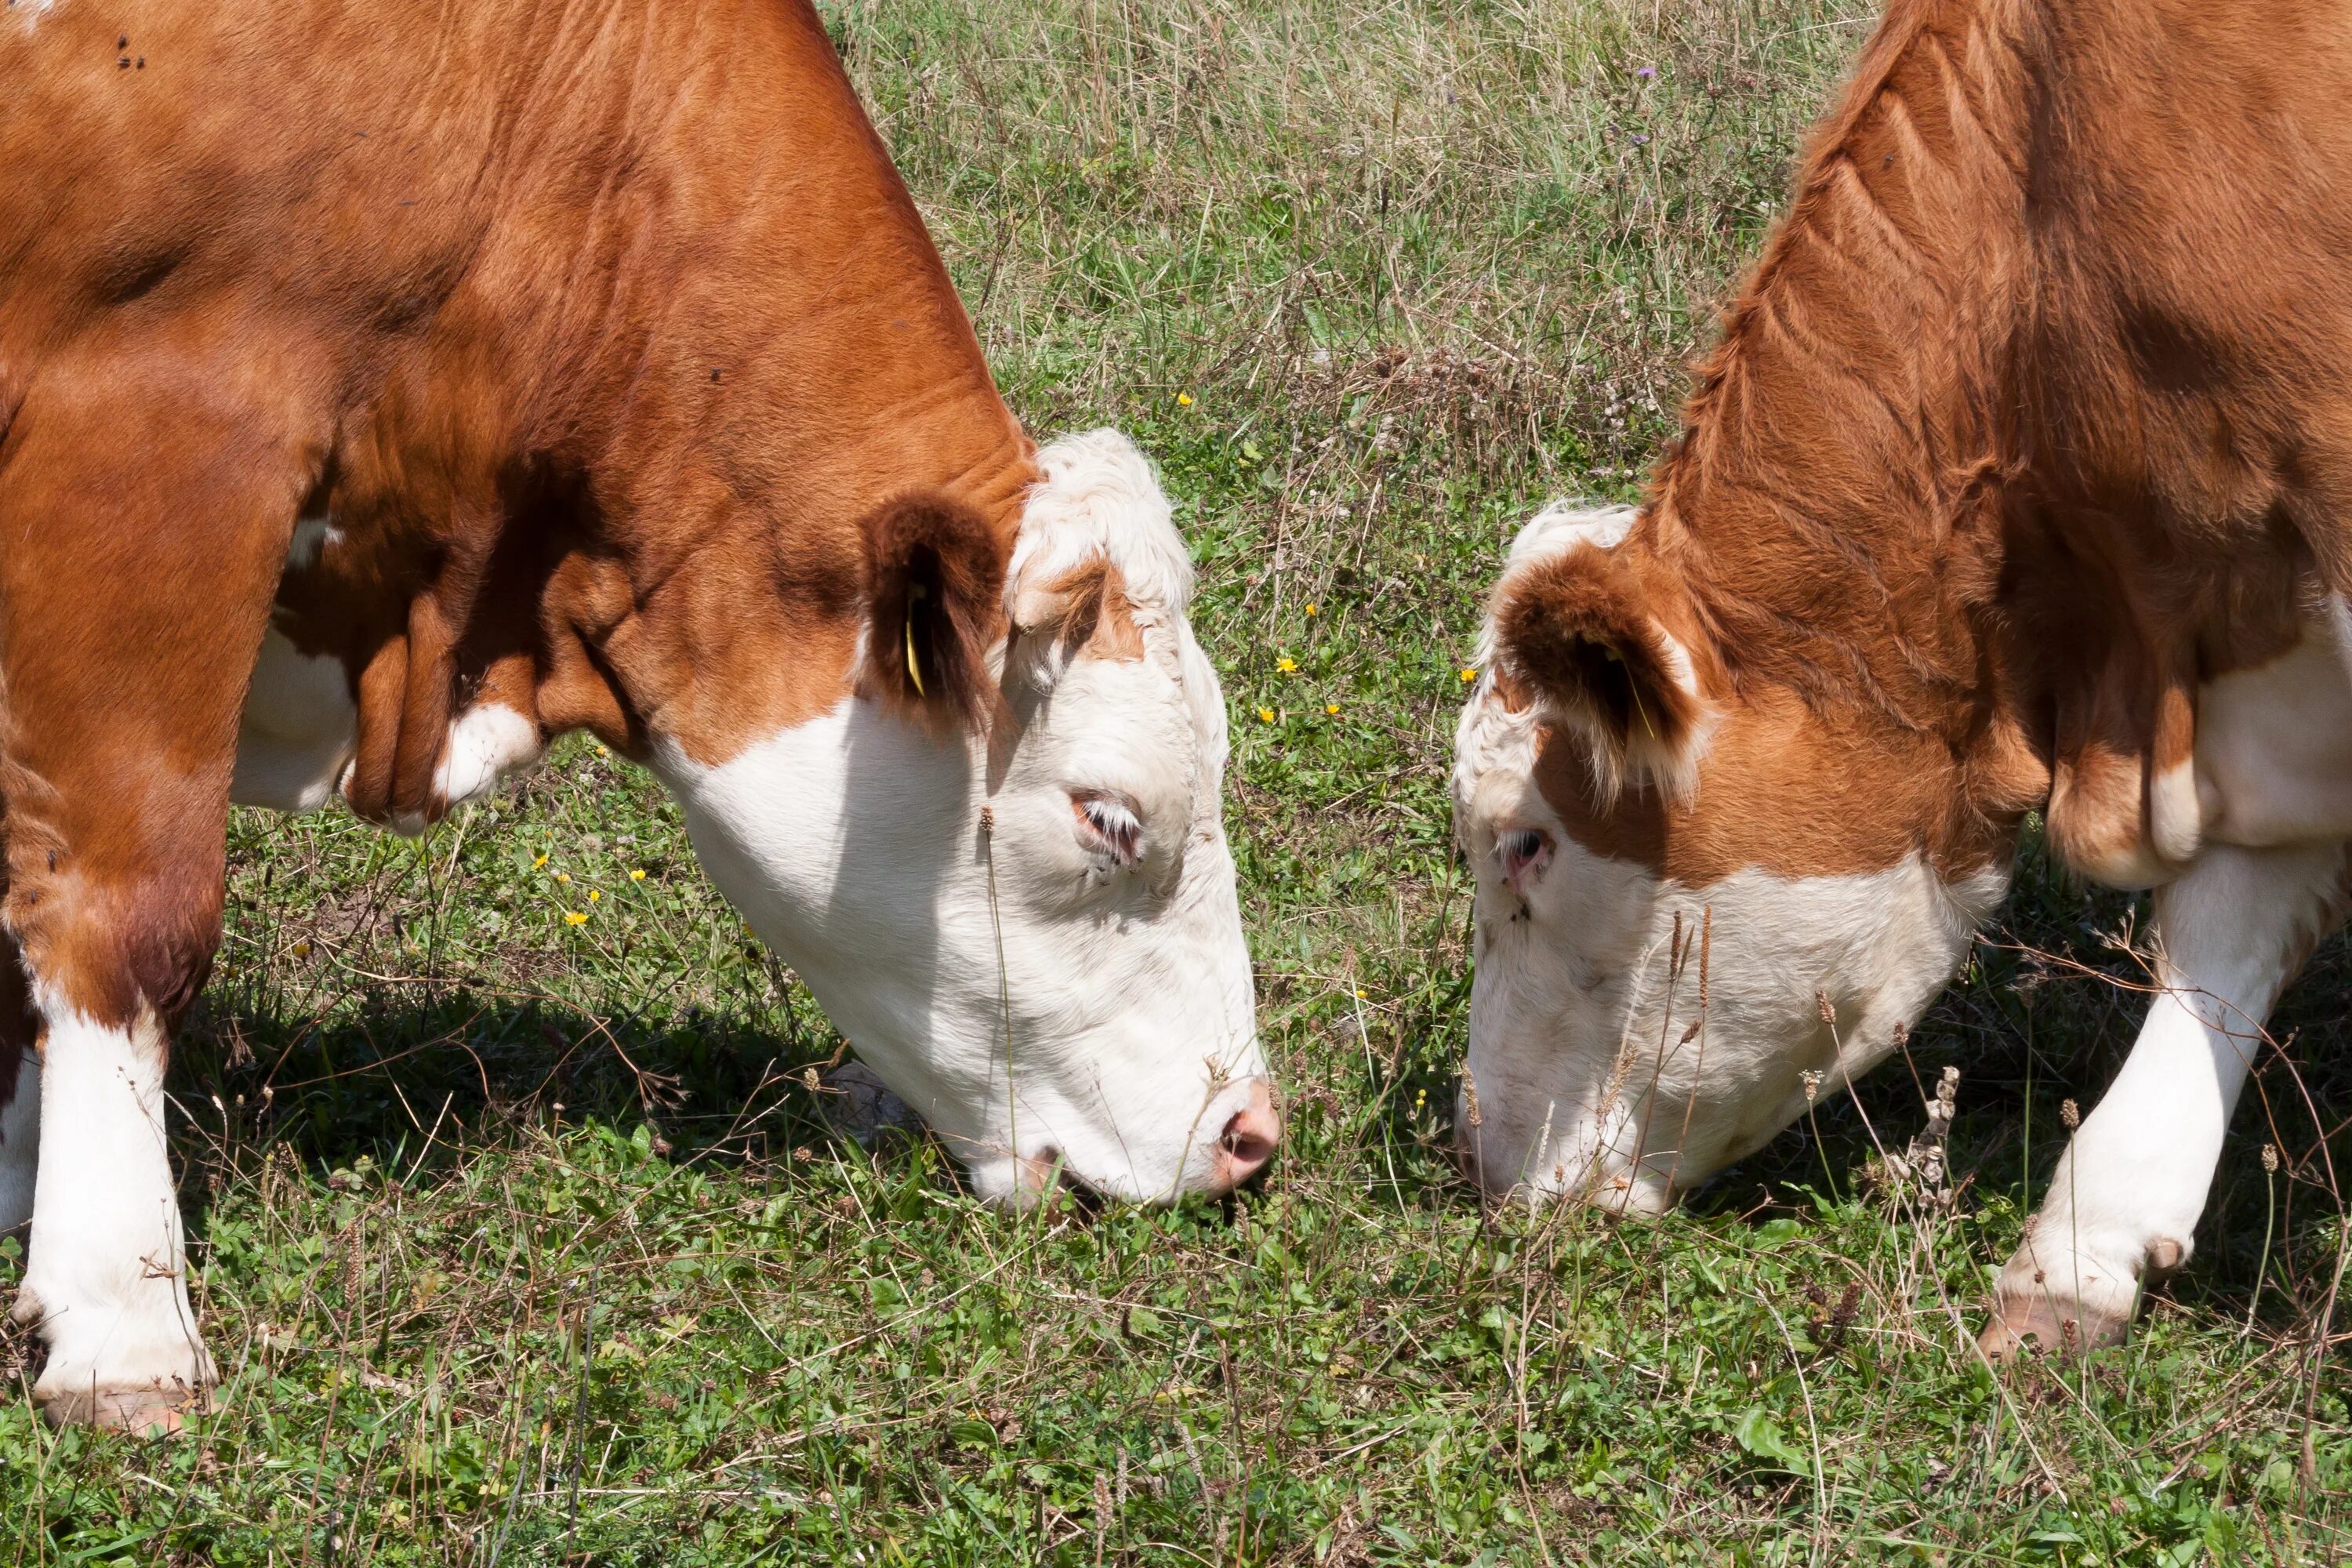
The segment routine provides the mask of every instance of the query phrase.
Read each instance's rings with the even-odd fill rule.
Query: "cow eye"
[[[1512,888],[1524,893],[1526,884],[1540,872],[1549,860],[1550,844],[1544,834],[1535,829],[1517,829],[1499,833],[1497,839],[1497,850],[1505,879]]]
[[[1132,867],[1139,861],[1143,837],[1142,824],[1133,807],[1119,798],[1097,795],[1079,795],[1070,797],[1080,840],[1092,853],[1108,858],[1119,867]]]

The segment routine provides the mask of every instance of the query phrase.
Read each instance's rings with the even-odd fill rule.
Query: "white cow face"
[[[1229,1188],[1265,1163],[1280,1131],[1254,1019],[1254,987],[1219,803],[1227,738],[1220,686],[1186,623],[1191,569],[1154,475],[1132,445],[1106,430],[1045,447],[1005,591],[1013,631],[997,654],[1004,702],[988,737],[929,733],[856,698],[710,770],[673,756],[664,763],[706,868],[752,926],[794,966],[863,1058],[950,1144],[992,1201],[1025,1202],[1060,1173],[1104,1195],[1144,1202]]]
[[[1693,629],[1617,551],[1635,518],[1624,509],[1545,511],[1515,543],[1480,653],[1481,677],[1460,719],[1453,787],[1458,837],[1475,874],[1475,957],[1468,1067],[1456,1120],[1464,1161],[1493,1195],[1574,1196],[1628,1210],[1657,1211],[1804,1113],[1807,1090],[1829,1095],[1883,1056],[1958,968],[1975,925],[2006,889],[2005,858],[1924,856],[1949,774],[1834,734],[1795,700],[1718,682]]]

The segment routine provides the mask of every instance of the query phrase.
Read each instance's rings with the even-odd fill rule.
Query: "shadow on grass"
[[[803,1027],[796,1014],[688,1008],[605,1016],[544,996],[423,984],[364,988],[322,1016],[212,999],[184,1026],[174,1056],[171,1086],[183,1111],[174,1140],[193,1219],[215,1175],[226,1175],[278,1149],[321,1174],[364,1160],[388,1174],[442,1165],[555,1121],[646,1129],[657,1150],[673,1157],[741,1162],[782,1157],[797,1147],[832,1148],[849,1140],[803,1076],[834,1061],[839,1042],[826,1030]]]

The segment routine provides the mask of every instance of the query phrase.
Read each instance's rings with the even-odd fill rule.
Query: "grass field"
[[[2057,1149],[2061,1101],[2095,1100],[2137,1025],[2132,901],[2066,887],[2031,851],[2004,921],[1911,1045],[1920,1076],[1959,1067],[1958,1202],[1946,1213],[1876,1196],[1863,1179],[1873,1141],[1917,1131],[1921,1103],[1900,1062],[1657,1224],[1483,1213],[1444,1154],[1467,1005],[1466,879],[1454,854],[1443,780],[1481,595],[1515,521],[1552,493],[1631,494],[1725,287],[1780,202],[1793,142],[1867,29],[1851,0],[838,0],[827,18],[963,289],[1008,395],[1039,432],[1116,421],[1160,458],[1202,570],[1199,623],[1237,721],[1230,807],[1269,1050],[1290,1097],[1291,1133],[1264,1191],[1161,1213],[993,1215],[963,1197],[936,1147],[898,1140],[870,1154],[835,1131],[803,1073],[839,1044],[807,995],[700,879],[672,810],[645,776],[575,741],[527,784],[413,844],[337,816],[233,822],[229,940],[173,1071],[202,1315],[228,1383],[195,1436],[161,1445],[42,1429],[22,1393],[0,1409],[0,1563],[2321,1563],[2352,1557],[2352,1302],[2315,1352],[2344,1232],[2323,1126],[2352,1157],[2352,962],[2332,942],[2286,1003],[2189,1267],[2123,1352],[1994,1381],[1962,1350]],[[0,1369],[19,1381],[30,1343],[7,1331]]]

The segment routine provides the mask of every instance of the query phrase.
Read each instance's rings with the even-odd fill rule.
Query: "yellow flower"
[[[312,949],[312,944],[307,940],[296,942],[290,949],[293,956],[299,958],[309,956]]]
[[[1285,655],[1277,660],[1277,669],[1284,673],[1295,673],[1297,668],[1294,659]]]
[[[596,754],[601,758],[609,757],[610,752],[607,747],[599,742],[595,747]]]
[[[541,853],[535,858],[532,863],[534,869],[541,868],[545,866],[549,858],[548,853]]]
[[[631,881],[643,881],[647,874],[643,868],[631,869],[629,875]]]
[[[571,879],[568,873],[559,871],[554,874],[554,879],[560,884],[569,885]]]
[[[1324,710],[1328,716],[1338,716],[1341,710],[1340,706],[1336,703],[1326,703]]]
[[[1192,405],[1194,401],[1189,393],[1180,391],[1176,399],[1179,405],[1184,407],[1189,407]]]
[[[584,925],[590,918],[586,911],[572,910],[565,912],[564,919],[567,924],[573,926]]]
[[[1264,723],[1272,723],[1277,716],[1273,709],[1261,707],[1255,710],[1257,718]]]
[[[1307,603],[1304,608],[1304,614],[1310,617],[1317,616],[1319,612],[1318,605],[1315,603]]]
[[[599,901],[601,898],[600,890],[591,889],[587,895],[588,900],[592,903]]]
[[[1354,994],[1356,998],[1360,1000],[1366,998],[1366,992],[1360,988],[1354,989]]]
[[[1478,670],[1474,668],[1464,668],[1459,672],[1459,678],[1462,682],[1466,683],[1473,681],[1477,678]]]

